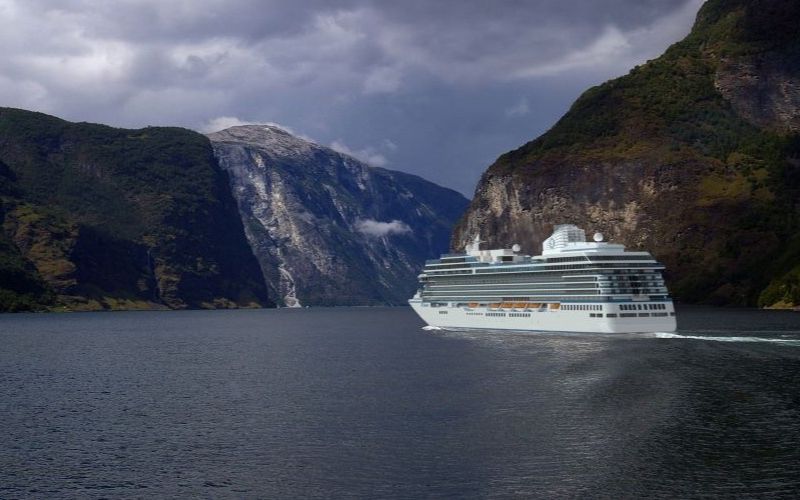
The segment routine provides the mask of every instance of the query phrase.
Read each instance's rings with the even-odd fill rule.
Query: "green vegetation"
[[[3,231],[0,236],[0,310],[156,308],[219,307],[264,305],[268,302],[258,266],[247,244],[225,173],[217,167],[209,141],[203,136],[185,129],[152,127],[139,130],[117,129],[97,124],[71,123],[43,114],[0,107],[0,213]]]
[[[800,75],[800,32],[796,24],[800,16],[800,2],[789,0],[710,0],[702,7],[691,35],[669,48],[663,56],[633,69],[628,75],[587,90],[546,134],[499,158],[488,174],[510,178],[521,186],[567,183],[565,170],[600,169],[622,178],[624,169],[643,169],[642,164],[670,172],[669,179],[682,193],[663,198],[668,201],[639,202],[653,219],[659,234],[667,236],[649,243],[671,270],[671,285],[677,297],[687,301],[746,305],[800,304],[797,298],[800,245],[787,245],[800,231],[800,136],[797,129],[773,121],[764,109],[766,86],[790,73],[795,81]],[[729,71],[733,76],[729,95],[721,91],[720,76]],[[781,103],[781,113],[796,117],[800,110]],[[767,83],[760,86],[737,87],[750,78]],[[752,110],[759,116],[748,116],[742,109]],[[763,74],[777,66],[779,73]],[[748,71],[763,71],[753,77]]]

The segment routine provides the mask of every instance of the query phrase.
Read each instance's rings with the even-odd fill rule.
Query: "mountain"
[[[248,245],[226,173],[217,166],[210,143],[203,135],[185,129],[150,127],[134,131],[86,123],[71,123],[48,115],[0,107],[0,311],[59,309],[78,310],[154,308],[197,308],[263,306],[270,304],[257,262]]]
[[[502,155],[483,175],[470,208],[454,232],[452,246],[460,248],[477,231],[494,245],[520,243],[527,252],[537,252],[554,223],[575,223],[633,247],[649,249],[666,264],[669,283],[677,299],[687,302],[788,307],[800,305],[800,52],[800,2],[793,0],[710,0],[701,8],[691,33],[660,57],[637,67],[627,75],[587,90],[549,131],[518,149]]]
[[[469,202],[458,193],[409,174],[369,166],[351,157],[294,136],[278,127],[262,125],[235,126],[209,135],[220,164],[231,175],[232,187],[251,246],[259,261],[270,291],[287,305],[341,305],[404,304],[417,287],[417,276],[426,258],[436,257],[447,250],[451,229]]]

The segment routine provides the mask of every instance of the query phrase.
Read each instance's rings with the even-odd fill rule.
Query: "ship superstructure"
[[[509,249],[481,250],[478,236],[468,245],[464,254],[446,254],[437,259],[427,261],[420,279],[421,288],[409,303],[428,325],[457,329],[507,329],[514,330],[621,333],[626,332],[670,332],[676,329],[675,310],[662,276],[663,266],[647,251],[626,251],[623,245],[604,242],[601,233],[594,234],[594,241],[586,241],[585,232],[574,224],[556,225],[552,235],[543,242],[542,254],[537,256],[521,254],[518,244]]]

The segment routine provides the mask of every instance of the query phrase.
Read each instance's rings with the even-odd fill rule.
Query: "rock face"
[[[800,3],[787,0],[709,0],[701,10],[691,34],[659,58],[632,70],[630,74],[586,91],[549,132],[498,159],[482,177],[471,206],[454,233],[451,245],[459,250],[476,232],[496,246],[520,243],[527,252],[537,252],[555,223],[575,223],[590,231],[598,230],[629,246],[649,249],[667,265],[667,279],[676,298],[688,302],[789,307],[800,304],[800,32],[796,27]]]
[[[740,116],[756,126],[794,133],[800,132],[800,116],[797,112],[800,107],[800,81],[796,78],[800,71],[800,59],[785,59],[773,53],[768,53],[722,61],[715,75],[715,86],[720,93],[732,106]]]
[[[256,261],[248,245],[234,199],[229,190],[227,174],[218,167],[209,141],[203,135],[184,129],[151,127],[135,131],[84,123],[71,123],[43,114],[0,107],[0,311],[56,309],[69,310],[242,307],[271,305]]]
[[[221,166],[228,171],[248,238],[271,292],[285,305],[338,305],[403,304],[416,288],[416,278],[426,258],[434,257],[447,250],[451,228],[469,203],[462,195],[412,175],[369,166],[353,158],[299,138],[274,126],[250,125],[229,128],[209,135]]]

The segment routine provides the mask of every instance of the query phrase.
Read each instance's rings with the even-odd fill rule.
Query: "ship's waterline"
[[[448,254],[427,262],[420,279],[421,288],[409,303],[419,316],[431,326],[455,329],[493,329],[545,331],[621,333],[648,332],[673,332],[676,328],[676,313],[661,272],[665,268],[646,251],[626,251],[623,245],[604,242],[602,234],[596,233],[592,242],[587,242],[584,231],[573,225],[556,225],[553,235],[544,241],[542,254],[537,256],[521,255],[516,244],[510,249],[481,250],[479,236],[468,246],[465,254]]]

